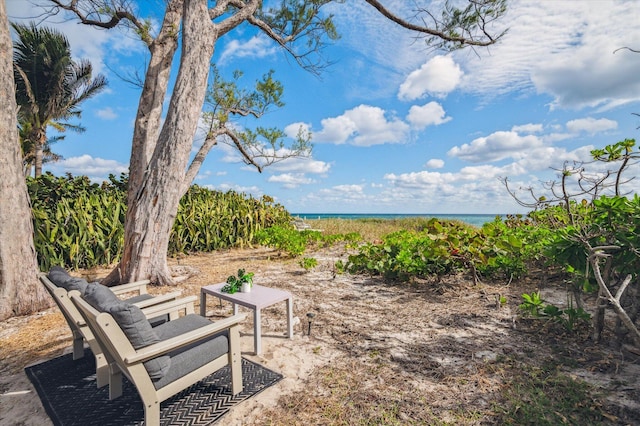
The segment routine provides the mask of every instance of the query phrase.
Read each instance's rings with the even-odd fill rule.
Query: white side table
[[[206,296],[210,295],[233,303],[233,315],[237,314],[239,305],[252,309],[254,312],[254,347],[256,355],[260,355],[262,351],[261,342],[261,309],[265,308],[279,302],[286,301],[287,305],[287,337],[293,339],[293,305],[292,296],[290,292],[278,289],[253,284],[251,292],[247,293],[238,292],[233,294],[226,293],[221,291],[222,287],[227,283],[219,283],[202,287],[200,301],[200,315],[205,317],[206,311]]]

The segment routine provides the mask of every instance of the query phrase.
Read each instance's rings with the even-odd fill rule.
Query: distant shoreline
[[[398,214],[376,213],[366,214],[368,213],[291,213],[292,216],[307,220],[338,219],[354,220],[361,219],[392,219],[415,218],[435,218],[447,220],[458,220],[476,226],[481,226],[486,223],[491,222],[497,217],[504,219],[507,217],[507,214]]]

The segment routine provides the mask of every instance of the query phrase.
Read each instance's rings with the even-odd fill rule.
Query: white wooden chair
[[[145,425],[160,425],[160,403],[227,365],[230,365],[233,395],[243,390],[242,379],[239,325],[245,318],[244,314],[236,315],[213,323],[200,315],[190,314],[152,328],[138,307],[125,303],[108,306],[105,312],[100,312],[81,297],[79,292],[74,290],[68,294],[91,331],[110,365],[110,398],[116,398],[122,394],[122,373],[134,384],[144,404]]]
[[[73,338],[73,359],[77,360],[84,356],[84,342],[87,342],[96,359],[96,376],[97,386],[101,387],[108,384],[109,375],[107,362],[91,331],[73,303],[69,299],[67,288],[79,290],[81,288],[85,289],[88,284],[84,279],[69,276],[62,268],[54,267],[50,273],[56,284],[44,272],[39,275],[40,280],[58,306],[71,330]],[[168,315],[168,319],[174,319],[178,317],[181,310],[186,314],[194,313],[194,303],[198,298],[194,296],[178,299],[180,293],[176,292],[154,297],[148,293],[146,287],[149,281],[145,280],[108,288],[115,295],[123,295],[133,293],[137,294],[129,299],[125,299],[144,309],[145,314],[150,318],[157,318]],[[153,307],[158,305],[165,305],[159,309]]]

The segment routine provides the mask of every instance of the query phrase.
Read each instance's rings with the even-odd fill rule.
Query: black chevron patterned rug
[[[95,380],[95,359],[88,349],[83,358],[73,362],[71,353],[25,368],[25,372],[35,387],[48,415],[55,426],[84,425],[142,425],[144,417],[143,405],[135,387],[123,376],[123,396],[109,401],[108,394],[108,385],[98,390]],[[228,366],[218,371],[161,404],[161,425],[211,425],[219,421],[231,408],[281,380],[282,375],[242,358],[242,371],[244,390],[234,397],[231,392],[230,370]]]

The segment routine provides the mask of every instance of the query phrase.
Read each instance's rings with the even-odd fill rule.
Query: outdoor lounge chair
[[[99,306],[103,311],[97,309],[80,296],[79,291],[73,290],[68,294],[95,337],[110,365],[110,399],[122,395],[122,373],[135,385],[144,405],[145,425],[159,425],[161,402],[194,384],[227,365],[231,367],[232,391],[234,395],[242,391],[242,379],[239,324],[246,317],[243,313],[213,323],[200,315],[190,314],[152,328],[140,309],[134,305],[124,302]]]
[[[87,342],[96,359],[96,374],[97,386],[101,387],[107,384],[109,375],[107,362],[93,335],[75,306],[68,297],[68,291],[77,290],[84,293],[89,284],[83,279],[70,276],[63,268],[53,267],[49,274],[41,273],[39,278],[60,309],[72,332],[73,338],[73,359],[77,360],[84,356],[84,341]],[[108,291],[115,296],[134,292],[139,293],[126,301],[135,303],[137,307],[144,308],[145,314],[154,319],[154,324],[178,317],[180,310],[184,310],[186,314],[194,312],[193,305],[197,297],[193,296],[181,299],[177,299],[180,293],[175,292],[155,297],[147,293],[146,286],[150,281],[141,281],[108,288]],[[158,310],[157,305],[164,305]],[[95,282],[90,285],[100,285]]]

